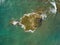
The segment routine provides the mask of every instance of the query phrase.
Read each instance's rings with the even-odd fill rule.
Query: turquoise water
[[[45,22],[44,21],[41,27],[39,28],[33,33],[24,32],[24,30],[20,27],[22,26],[14,26],[9,23],[9,22],[13,17],[16,21],[16,19],[19,20],[21,16],[22,18],[23,14],[30,12],[32,12],[32,8],[34,10],[36,8],[42,5],[43,7],[43,3],[38,1],[39,0],[5,0],[2,4],[1,2],[0,9],[0,45],[60,45],[60,13],[57,12],[56,16],[52,16],[51,14]]]

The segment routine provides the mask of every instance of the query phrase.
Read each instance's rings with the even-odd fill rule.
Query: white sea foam
[[[29,16],[33,14],[37,14],[35,12],[31,12],[33,13],[24,14],[24,16]]]
[[[46,14],[41,14],[42,20],[46,20],[47,16]]]
[[[54,7],[55,8],[51,8],[50,11],[55,14],[56,14],[57,10],[56,2],[54,1],[52,2],[50,2]]]
[[[24,25],[22,24],[21,23],[21,28],[26,29]]]
[[[29,32],[34,33],[35,30],[28,30],[24,32]]]
[[[13,21],[12,23],[13,25],[17,25],[18,21]]]

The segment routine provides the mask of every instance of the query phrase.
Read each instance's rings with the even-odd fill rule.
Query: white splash
[[[46,14],[41,14],[42,20],[46,20],[47,16]]]
[[[13,21],[12,23],[13,25],[17,25],[18,21]]]
[[[55,14],[56,14],[57,10],[56,2],[54,1],[52,2],[50,2],[54,7],[55,8],[51,8],[50,11]]]
[[[24,16],[29,16],[37,13],[33,12],[32,13],[24,14]]]
[[[24,32],[29,32],[34,33],[35,30],[31,31],[33,30],[28,30]]]
[[[23,24],[19,24],[21,25],[21,28],[26,29],[24,25]]]

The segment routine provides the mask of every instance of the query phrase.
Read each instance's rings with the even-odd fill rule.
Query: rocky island
[[[31,12],[33,13],[24,14],[24,15],[20,20],[20,24],[25,31],[26,32],[34,32],[37,28],[38,27],[42,24],[42,21],[45,20],[43,19],[47,17],[47,15],[40,13],[40,14],[36,12]]]
[[[23,16],[20,22],[21,24],[25,26],[23,27],[26,32],[29,32],[30,30],[32,32],[35,31],[39,24],[39,23],[41,24],[42,21],[42,17],[40,15],[33,12],[33,13],[26,14]],[[25,27],[25,28],[24,28]]]
[[[12,21],[13,26],[14,25],[18,25],[17,24],[21,26],[24,30],[26,32],[32,32],[32,33],[40,26],[41,26],[43,19],[44,21],[47,17],[48,16],[47,13],[51,13],[50,12],[54,14],[55,15],[57,11],[57,9],[56,2],[54,1],[49,3],[55,8],[53,8],[49,7],[51,6],[47,7],[48,6],[40,8],[37,10],[33,12],[25,14],[20,18],[20,21]]]

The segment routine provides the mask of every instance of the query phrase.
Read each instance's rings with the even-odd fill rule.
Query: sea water
[[[19,20],[20,18],[21,17],[25,14],[31,12],[33,12],[31,11],[38,7],[43,6],[45,5],[43,3],[38,1],[39,0],[1,0],[0,5],[0,45],[60,45],[60,13],[56,12],[58,13],[54,16],[53,17],[54,14],[49,15],[46,21],[45,20],[42,24],[34,33],[24,32],[24,29],[20,28],[22,27],[17,25],[18,26],[14,26],[9,23],[12,18],[14,18],[14,20]]]

